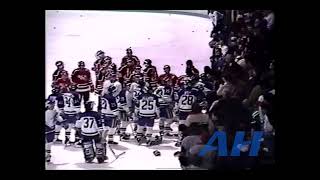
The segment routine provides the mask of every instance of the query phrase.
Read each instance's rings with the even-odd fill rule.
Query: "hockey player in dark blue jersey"
[[[106,146],[102,142],[101,136],[103,128],[102,120],[101,118],[101,114],[95,111],[93,111],[94,102],[90,101],[88,101],[85,105],[85,112],[79,114],[78,119],[75,126],[77,130],[81,135],[82,141],[82,146],[86,163],[90,163],[95,159],[93,158],[97,158],[98,162],[103,163],[106,159],[107,161],[106,150]],[[94,148],[95,145],[95,150]]]
[[[161,137],[162,135],[173,136],[169,133],[173,130],[170,127],[171,124],[173,119],[173,115],[174,97],[174,89],[172,86],[172,81],[170,80],[168,80],[163,83],[166,83],[162,86],[157,87],[157,88],[154,93],[155,94],[159,97],[159,103],[160,109],[159,107],[160,112],[159,117],[160,115],[160,120],[159,125],[160,133]]]
[[[130,122],[129,119],[128,115],[129,113],[129,109],[127,104],[129,93],[127,90],[127,87],[125,83],[122,83],[122,89],[119,94],[117,100],[119,112],[119,118],[121,122],[119,130],[120,130],[120,140],[126,140],[130,139],[130,134],[128,134],[126,133],[126,129]]]
[[[108,90],[106,93],[99,97],[98,107],[98,111],[101,112],[104,128],[103,137],[102,137],[104,142],[107,135],[108,137],[108,144],[117,144],[119,143],[115,142],[114,141],[113,135],[114,137],[116,130],[116,123],[118,115],[118,107],[116,97],[113,96],[113,93],[116,87],[112,85],[111,84],[108,88]]]
[[[57,98],[58,107],[61,113],[61,115],[64,120],[62,124],[62,126],[66,129],[65,133],[66,137],[65,140],[65,144],[73,143],[79,140],[80,140],[78,135],[74,134],[71,136],[71,130],[74,126],[76,122],[77,118],[77,116],[80,112],[80,94],[76,92],[75,91],[76,87],[75,86],[71,86],[70,91],[61,92]],[[71,137],[74,137],[74,140],[70,141]]]
[[[45,121],[45,125],[46,143],[46,161],[49,162],[50,162],[51,156],[51,147],[54,140],[54,136],[56,125],[58,122],[62,122],[63,120],[59,114],[55,109],[54,111],[55,101],[48,99],[46,103]]]
[[[153,92],[152,87],[146,84],[147,92],[143,92],[142,94],[138,96],[135,110],[138,115],[138,122],[137,133],[136,138],[139,144],[143,143],[146,140],[147,145],[153,145],[161,143],[162,138],[158,136],[154,137],[152,137],[154,123],[154,119],[159,116],[159,105],[158,96],[156,96]],[[144,136],[144,133],[143,129],[146,125],[146,133]]]

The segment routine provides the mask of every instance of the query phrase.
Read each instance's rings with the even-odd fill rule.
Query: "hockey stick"
[[[121,155],[125,154],[125,151],[117,155],[116,155],[114,151],[108,143],[107,145],[112,153],[117,160]]]

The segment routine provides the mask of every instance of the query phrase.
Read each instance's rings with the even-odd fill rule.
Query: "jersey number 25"
[[[142,100],[143,106],[142,104],[142,108],[141,106],[142,110],[153,110],[154,107],[153,102],[154,101]]]

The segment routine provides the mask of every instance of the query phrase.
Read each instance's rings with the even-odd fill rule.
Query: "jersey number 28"
[[[194,97],[189,95],[187,96],[182,96],[182,100],[181,104],[184,105],[192,105],[193,101],[193,99]]]

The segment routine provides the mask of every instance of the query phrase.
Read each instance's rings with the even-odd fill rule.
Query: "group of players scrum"
[[[95,87],[91,79],[90,70],[85,67],[85,63],[82,61],[78,62],[78,68],[73,71],[70,79],[68,72],[64,69],[64,65],[62,61],[56,61],[57,70],[53,73],[52,93],[46,100],[46,161],[50,163],[51,153],[51,146],[54,142],[59,141],[58,136],[61,128],[65,128],[66,132],[65,144],[69,144],[83,147],[85,161],[90,164],[96,157],[99,164],[108,159],[106,152],[106,148],[107,144],[119,144],[114,141],[114,135],[119,133],[121,141],[130,140],[132,134],[126,134],[126,128],[132,128],[134,137],[139,145],[145,143],[149,146],[161,144],[163,136],[177,136],[178,140],[176,146],[180,145],[183,138],[181,131],[185,128],[185,122],[192,109],[193,104],[198,103],[203,109],[207,108],[205,89],[203,84],[199,78],[199,72],[193,65],[191,60],[187,60],[187,69],[186,74],[179,77],[171,73],[169,64],[164,66],[164,74],[158,76],[156,67],[152,65],[151,59],[145,59],[143,65],[146,67],[142,70],[138,57],[133,55],[130,48],[126,50],[127,55],[123,59],[119,68],[112,62],[112,58],[108,56],[101,50],[96,53],[97,60],[94,62],[94,66],[91,70],[95,72],[96,80]],[[93,110],[95,103],[89,100],[89,95],[94,92],[98,95],[97,111]],[[160,133],[153,133],[154,119],[160,119],[159,124]],[[170,126],[174,121],[179,122],[179,133],[174,133]],[[81,113],[80,108],[83,99],[85,111]],[[75,129],[75,134],[71,137],[71,129]]]

